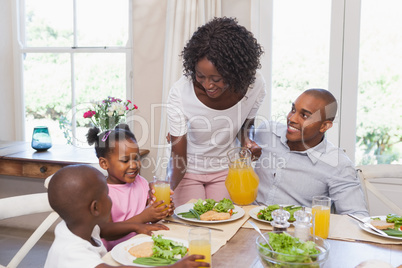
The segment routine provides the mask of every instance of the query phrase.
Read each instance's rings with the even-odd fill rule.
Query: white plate
[[[187,212],[194,207],[194,203],[188,203],[178,207],[174,210],[174,214],[179,218],[183,220],[200,223],[206,223],[210,224],[215,223],[220,223],[237,220],[244,216],[245,212],[241,207],[234,205],[235,208],[234,208],[233,212],[237,212],[237,213],[232,215],[230,219],[225,220],[213,221],[206,221],[200,220],[193,218],[185,218],[178,214],[183,212]]]
[[[259,212],[261,210],[267,207],[265,206],[259,206],[257,207],[256,207],[249,211],[249,215],[254,219],[258,221],[271,224],[271,222],[266,220],[260,219],[257,217],[257,215]]]
[[[111,255],[113,259],[121,264],[125,265],[129,265],[133,266],[134,265],[140,267],[153,267],[153,266],[134,264],[133,261],[137,258],[133,256],[127,251],[131,248],[136,245],[140,244],[144,242],[151,242],[153,241],[151,237],[147,236],[148,237],[139,237],[141,238],[134,237],[126,241],[120,243],[115,246],[111,251]],[[188,241],[180,239],[169,237],[167,237],[163,236],[162,238],[171,240],[179,243],[183,245],[184,246],[188,247]]]
[[[264,209],[268,206],[258,206],[249,211],[249,215],[254,219],[258,221],[271,224],[271,222],[266,220],[260,219],[257,216],[260,210]],[[311,208],[306,207],[306,211],[310,211],[311,213]],[[289,206],[291,205],[282,205],[284,207]],[[300,206],[298,205],[293,205],[296,206]]]
[[[402,237],[390,236],[386,236],[376,232],[369,228],[364,226],[362,223],[359,223],[360,228],[370,233],[375,235],[392,239],[401,240],[402,240]],[[380,218],[382,220],[386,220],[386,216],[372,216],[361,219],[363,220],[363,221],[368,223],[374,218]]]

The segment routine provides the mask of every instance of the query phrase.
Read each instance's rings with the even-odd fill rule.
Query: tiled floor
[[[23,229],[19,229],[7,227],[0,227],[0,264],[3,265],[9,264],[8,263],[17,252],[29,236],[31,235],[32,231],[28,231]],[[54,237],[53,232],[47,232],[41,239],[33,248],[28,254],[22,261],[18,267],[21,268],[38,268],[43,267],[47,256],[47,253],[53,241]]]

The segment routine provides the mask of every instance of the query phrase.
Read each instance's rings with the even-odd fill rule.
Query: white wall
[[[12,11],[12,0],[1,0],[0,3],[0,99],[1,103],[0,108],[0,124],[1,128],[0,135],[0,140],[14,140],[16,135],[15,131],[14,100],[13,66],[12,32],[12,21],[11,17]]]

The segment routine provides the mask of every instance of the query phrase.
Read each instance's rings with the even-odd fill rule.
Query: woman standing
[[[229,196],[224,183],[228,170],[226,154],[232,147],[245,146],[251,150],[255,159],[261,155],[261,149],[253,140],[254,118],[265,96],[265,82],[261,74],[257,70],[260,66],[260,56],[264,52],[251,32],[237,23],[236,19],[223,17],[217,18],[198,28],[182,51],[184,74],[173,86],[169,93],[168,106],[169,131],[172,148],[168,171],[172,188],[175,192],[173,197],[176,207],[193,198],[211,198],[218,201]]]

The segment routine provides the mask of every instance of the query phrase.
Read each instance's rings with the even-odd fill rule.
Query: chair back
[[[49,212],[49,214],[45,220],[37,227],[33,233],[15,255],[9,263],[5,266],[0,265],[0,267],[7,267],[12,268],[17,267],[32,248],[59,217],[57,213],[53,211],[48,202],[47,193],[39,193],[35,194],[31,194],[9,197],[0,199],[0,220],[21,216],[45,212]]]
[[[376,165],[371,165],[357,166],[357,171],[363,187],[370,216],[386,215],[390,213],[398,214],[402,216],[402,165],[392,164],[380,164]]]

